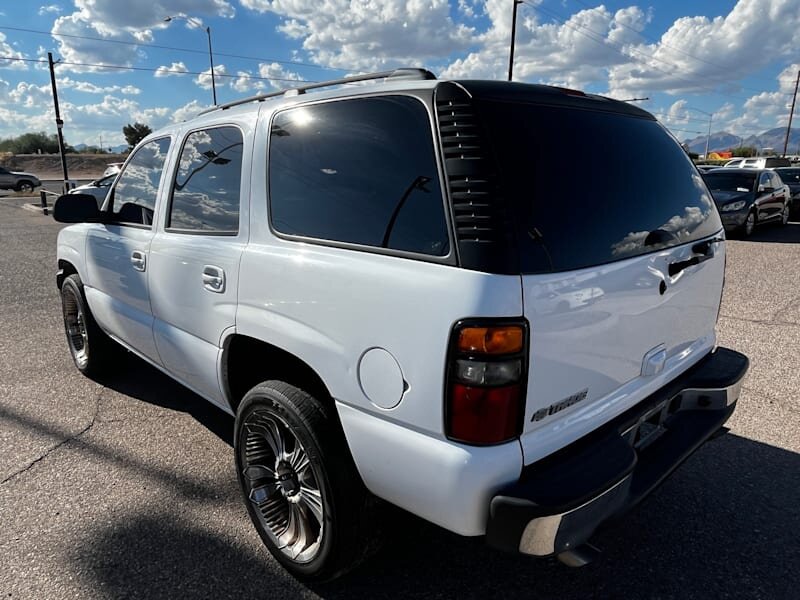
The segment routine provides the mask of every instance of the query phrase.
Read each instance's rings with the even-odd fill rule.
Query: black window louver
[[[513,273],[518,267],[511,251],[511,231],[504,199],[497,185],[497,178],[470,97],[463,89],[451,83],[444,83],[436,87],[435,99],[440,140],[454,223],[456,242],[458,246],[461,266],[469,269],[500,273]]]

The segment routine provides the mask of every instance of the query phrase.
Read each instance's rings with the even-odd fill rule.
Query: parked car
[[[744,160],[744,158],[736,158],[731,160],[730,160],[723,165],[723,167],[732,168],[741,166],[741,165]]]
[[[726,231],[740,234],[746,237],[751,235],[756,225],[773,222],[785,225],[790,219],[790,191],[788,186],[784,184],[776,172],[770,169],[740,169],[732,170],[723,168],[706,173],[703,177],[718,207]]]
[[[113,368],[115,343],[135,353],[235,417],[234,450],[237,478],[254,526],[276,560],[301,580],[330,579],[354,567],[377,546],[382,499],[463,536],[483,536],[492,547],[538,556],[556,555],[568,565],[586,564],[597,552],[587,541],[597,527],[640,501],[722,426],[733,412],[748,364],[746,356],[718,346],[715,329],[723,285],[726,247],[719,213],[687,154],[651,114],[627,103],[562,88],[494,81],[438,81],[428,71],[407,69],[316,84],[229,103],[147,136],[137,147],[113,184],[102,211],[90,195],[66,196],[56,201],[54,217],[68,224],[58,235],[58,276],[67,341],[77,369],[89,375]],[[574,162],[564,160],[578,139],[605,152],[581,165],[581,178],[574,177]],[[566,306],[559,307],[547,291],[570,290]],[[373,79],[374,85],[340,85]]]
[[[700,173],[704,173],[714,169],[720,168],[720,165],[716,164],[699,164],[695,165]]]
[[[782,167],[774,169],[781,179],[783,183],[789,187],[791,196],[790,204],[792,214],[796,216],[800,215],[800,167]]]
[[[116,173],[113,174],[107,175],[84,185],[76,187],[68,192],[70,194],[88,194],[94,196],[100,209],[101,206],[106,197],[111,185],[116,177]]]
[[[104,177],[117,174],[121,169],[124,163],[122,162],[114,162],[112,163],[108,163],[106,168],[103,174],[103,178]]]
[[[0,167],[0,189],[9,189],[24,193],[29,193],[33,192],[35,188],[41,186],[41,182],[37,176],[26,172],[10,171],[4,167]]]
[[[740,162],[736,162],[737,158],[725,164],[725,167],[748,168],[760,169],[782,167],[787,167],[791,165],[791,162],[786,158],[774,156],[767,157],[761,157],[743,158]]]

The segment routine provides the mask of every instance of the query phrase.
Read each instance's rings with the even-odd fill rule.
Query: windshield
[[[510,202],[517,231],[521,271],[527,274],[552,271],[567,271],[624,259],[710,236],[719,231],[721,223],[711,196],[689,157],[659,123],[653,120],[614,113],[516,102],[484,101],[479,106],[499,173],[502,192]],[[579,173],[575,167],[576,160],[580,160]]]
[[[756,173],[722,172],[713,172],[711,173],[706,173],[703,177],[709,189],[715,191],[748,192],[752,191],[755,187]]]

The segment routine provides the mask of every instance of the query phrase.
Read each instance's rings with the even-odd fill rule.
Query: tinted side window
[[[721,229],[721,222],[709,192],[687,155],[657,121],[614,113],[520,103],[484,102],[480,106],[486,132],[491,142],[505,197],[510,199],[520,253],[520,262],[524,273],[572,270],[617,261],[710,236]],[[577,144],[582,147],[602,149],[576,166],[574,153]]]
[[[121,174],[114,189],[113,202],[111,208],[112,218],[121,223],[127,223],[151,226],[162,172],[170,144],[170,138],[162,138],[147,143],[136,151]]]
[[[269,170],[270,212],[272,227],[280,233],[441,256],[449,254],[449,240],[428,115],[420,102],[408,97],[388,96],[384,97],[339,101],[287,110],[276,115],[271,128]]]
[[[233,234],[238,233],[243,140],[240,130],[236,127],[228,126],[194,132],[188,135],[183,147],[172,191],[172,196],[166,227],[179,230],[216,232]]]

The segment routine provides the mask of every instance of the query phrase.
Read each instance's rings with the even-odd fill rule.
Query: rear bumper
[[[503,489],[492,498],[486,536],[488,544],[501,549],[540,556],[569,552],[585,543],[601,523],[626,511],[644,498],[724,424],[733,412],[749,362],[746,356],[725,348],[718,348],[689,370],[625,413],[591,434],[543,460],[525,467],[519,480]]]

